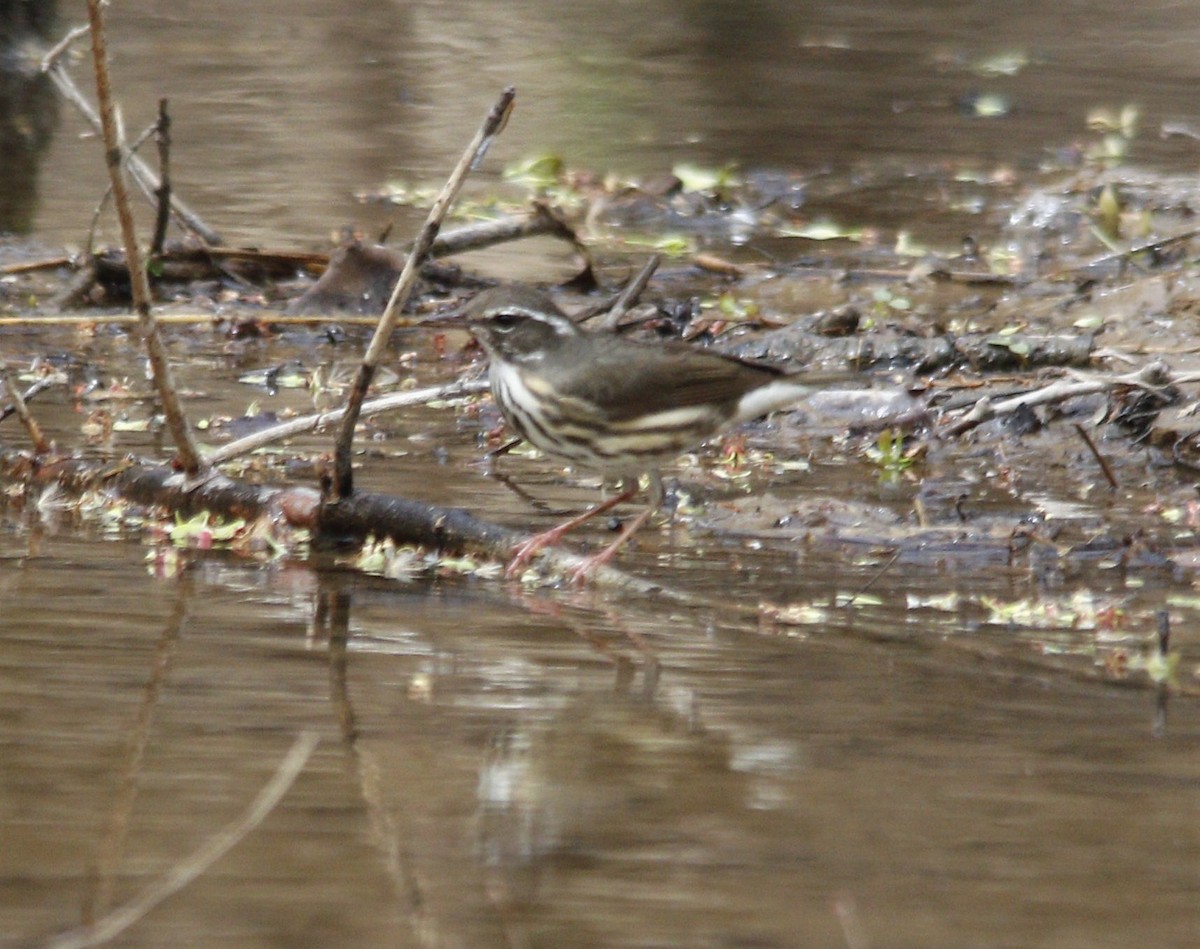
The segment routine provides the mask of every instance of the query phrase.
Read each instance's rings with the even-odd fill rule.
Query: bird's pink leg
[[[627,524],[615,540],[600,552],[587,558],[576,567],[572,568],[568,575],[571,582],[577,585],[582,583],[597,569],[601,566],[608,563],[615,555],[630,539],[635,532],[642,528],[657,508],[656,506],[649,506]]]
[[[556,527],[533,536],[514,547],[513,558],[508,565],[505,572],[506,577],[511,578],[517,576],[539,551],[549,545],[557,544],[565,534],[599,515],[632,498],[638,492],[636,481],[632,487],[624,489],[620,494],[608,499],[579,515]],[[624,530],[613,546],[619,547],[626,535]],[[640,516],[639,520],[644,523],[645,518]]]

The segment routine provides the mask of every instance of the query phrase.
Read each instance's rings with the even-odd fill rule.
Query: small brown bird
[[[465,307],[471,331],[489,355],[489,385],[495,401],[512,430],[539,449],[621,483],[621,493],[557,527],[531,538],[516,549],[506,574],[515,575],[542,547],[558,541],[567,531],[635,496],[642,473],[650,480],[649,505],[625,527],[616,540],[574,572],[577,581],[612,557],[663,503],[663,486],[658,466],[734,425],[792,404],[824,383],[848,378],[843,374],[793,376],[775,369],[675,342],[653,343],[635,341],[609,333],[589,333],[576,325],[543,292],[515,285],[483,291]]]

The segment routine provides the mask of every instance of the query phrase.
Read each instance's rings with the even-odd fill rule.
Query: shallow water
[[[1087,139],[1087,111],[1136,103],[1142,114],[1131,157],[1135,163],[1191,172],[1198,158],[1196,141],[1159,136],[1163,121],[1195,121],[1195,50],[1200,40],[1189,8],[1178,5],[1071,4],[899,3],[876,0],[857,4],[688,2],[500,3],[292,3],[285,11],[228,0],[201,3],[152,1],[112,9],[110,43],[125,122],[137,130],[154,121],[160,96],[169,98],[174,118],[172,164],[176,189],[232,243],[322,245],[342,225],[357,221],[371,230],[397,218],[402,232],[413,216],[359,205],[352,196],[394,180],[439,185],[504,85],[518,87],[518,110],[471,187],[488,194],[501,167],[522,158],[552,151],[573,166],[636,175],[664,174],[677,162],[782,169],[815,178],[865,173],[868,180],[842,183],[840,211],[875,224],[898,208],[913,180],[952,163],[988,173],[1005,166],[1032,169],[1049,152]],[[79,141],[83,121],[67,110],[43,166],[33,232],[53,243],[82,243],[92,210],[106,183],[98,140]],[[961,104],[987,92],[1007,97],[1008,115],[981,119]],[[979,63],[1015,50],[1029,62],[1012,76],[979,74]],[[919,208],[905,208],[902,217],[921,231]],[[519,266],[523,251],[504,256],[505,267]],[[74,69],[81,86],[90,79],[84,63]]]
[[[216,552],[187,552],[178,575],[142,536],[64,514],[0,507],[0,945],[31,945],[129,905],[238,823],[302,733],[321,740],[278,803],[193,881],[145,908],[114,944],[200,946],[1188,946],[1200,943],[1200,722],[1194,698],[1176,695],[1164,711],[1143,677],[1104,683],[1079,656],[1105,645],[1105,631],[1021,631],[985,623],[981,609],[908,609],[905,594],[988,593],[1008,601],[1088,587],[1141,615],[1192,595],[1190,578],[1170,572],[964,552],[951,532],[887,570],[887,542],[821,546],[781,529],[748,530],[727,515],[736,503],[788,510],[813,495],[908,512],[919,483],[882,486],[873,469],[814,437],[811,469],[730,485],[690,464],[675,471],[704,503],[703,513],[647,533],[621,566],[699,594],[701,605],[522,589],[494,580],[447,578],[399,585],[304,559],[263,564]],[[551,148],[575,164],[649,174],[680,160],[849,173],[897,183],[931,163],[1036,164],[1044,150],[1082,136],[1087,107],[1138,101],[1144,112],[1136,159],[1167,170],[1194,166],[1190,144],[1156,137],[1157,122],[1190,118],[1198,36],[1186,7],[1102,5],[605,3],[578,5],[429,3],[291,4],[286,11],[224,2],[115,5],[111,41],[128,125],[137,127],[168,94],[175,116],[177,188],[233,242],[318,245],[345,220],[379,224],[394,214],[352,200],[393,177],[439,182],[502,84],[516,82],[520,106],[475,186],[490,189],[505,161]],[[358,484],[468,508],[515,527],[554,520],[475,465],[485,423],[423,408],[371,423]],[[301,390],[270,394],[236,377],[290,359],[348,362],[358,350],[297,337],[260,345],[229,342],[200,327],[172,331],[172,354],[196,415],[306,408]],[[42,168],[34,236],[50,245],[79,240],[104,179],[96,142],[78,142],[79,120],[66,113]],[[4,359],[26,365],[35,353],[64,353],[142,379],[137,344],[125,330],[3,330]],[[1035,472],[1026,484],[968,483],[975,509],[1010,513],[1039,495],[1104,511],[1105,500],[1078,497],[1071,472]],[[553,511],[580,509],[596,490],[547,463],[513,456],[500,465]],[[870,589],[860,606],[796,627],[759,621],[758,603],[805,603]],[[61,388],[38,400],[38,416],[61,444],[76,445],[89,406]],[[953,62],[1023,46],[1033,61],[1015,77],[981,79]],[[1012,94],[1012,115],[989,121],[963,115],[954,101],[976,88]],[[488,257],[491,268],[561,275],[563,260],[517,247]],[[885,188],[846,200],[879,216],[922,219]],[[419,339],[405,336],[423,385],[451,374]],[[91,451],[158,453],[157,435],[130,433]],[[951,480],[961,459],[949,452],[921,469],[928,482]],[[1200,652],[1193,627],[1174,631],[1188,671]],[[1123,476],[1132,497],[1167,474],[1150,470]],[[768,450],[783,435],[768,426],[751,437]],[[297,453],[325,449],[323,436],[297,439]],[[1125,644],[1136,654],[1151,631],[1132,629]]]

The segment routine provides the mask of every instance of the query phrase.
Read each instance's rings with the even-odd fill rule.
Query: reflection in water
[[[402,585],[300,566],[266,567],[192,553],[180,581],[150,577],[141,545],[47,534],[31,552],[8,523],[0,535],[0,761],[0,912],[8,935],[27,940],[78,924],[80,909],[124,908],[243,819],[301,731],[326,736],[285,796],[207,870],[126,929],[123,945],[199,944],[372,946],[837,945],[850,938],[877,945],[1043,944],[1049,926],[1066,933],[1062,945],[1185,944],[1196,935],[1196,866],[1200,866],[1200,722],[1193,702],[1176,701],[1168,733],[1152,739],[1153,694],[1061,680],[934,645],[936,637],[876,639],[870,629],[825,627],[802,639],[714,622],[713,617],[651,602],[597,605],[582,594],[507,595],[501,584],[464,581]],[[100,852],[100,884],[89,868]]]
[[[118,870],[124,858],[130,822],[139,787],[139,782],[153,718],[170,665],[174,647],[186,618],[191,584],[184,582],[176,592],[176,604],[154,648],[149,674],[135,720],[129,729],[129,739],[124,762],[121,767],[117,792],[98,851],[94,887],[85,897],[81,916],[83,925],[90,928],[112,908]]]
[[[37,208],[39,170],[57,124],[59,104],[47,76],[40,72],[40,57],[56,38],[55,3],[51,0],[24,3],[5,3],[0,12],[0,233],[25,234],[32,232]]]
[[[284,15],[267,3],[248,18],[242,0],[150,0],[114,7],[109,26],[127,124],[148,125],[161,95],[170,99],[175,120],[172,162],[177,188],[205,219],[237,241],[271,245],[320,240],[350,220],[374,230],[394,221],[402,234],[418,220],[394,209],[364,207],[352,197],[396,181],[439,184],[500,89],[518,86],[518,113],[472,187],[493,190],[498,169],[522,157],[554,151],[570,165],[629,175],[661,175],[678,162],[780,169],[820,180],[831,172],[844,224],[878,224],[880,213],[919,223],[924,205],[918,193],[903,210],[886,194],[915,185],[912,179],[948,162],[986,174],[996,167],[1035,167],[1048,150],[1071,146],[1086,134],[1085,115],[1095,106],[1141,105],[1143,131],[1135,138],[1132,161],[1188,170],[1196,163],[1192,145],[1156,135],[1160,122],[1196,117],[1187,41],[1194,24],[1187,6],[1163,3],[1020,4],[1018,9],[938,0],[917,6],[886,0],[841,4],[768,1],[752,3],[600,0],[591,3],[333,2],[298,1]],[[99,150],[66,134],[53,146],[48,173],[54,182],[36,225],[49,240],[77,237],[104,186]],[[992,120],[964,113],[960,101],[992,91],[1012,100],[1011,113]],[[980,73],[979,61],[1011,49],[1027,63],[1012,75]],[[528,254],[499,252],[504,268],[529,270]],[[867,171],[885,192],[860,193],[852,176]]]

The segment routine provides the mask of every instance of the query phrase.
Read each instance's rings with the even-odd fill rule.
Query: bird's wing
[[[733,405],[744,393],[780,377],[780,371],[769,367],[753,365],[714,353],[672,344],[640,344],[614,337],[612,346],[594,347],[591,355],[595,371],[574,373],[566,394],[595,404],[604,414],[615,420],[623,420],[647,411],[671,407],[680,408],[712,403]]]

